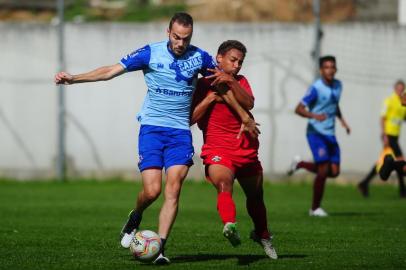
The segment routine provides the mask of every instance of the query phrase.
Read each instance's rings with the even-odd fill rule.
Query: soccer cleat
[[[388,179],[391,173],[394,169],[395,167],[395,163],[394,159],[392,155],[389,154],[385,156],[384,159],[383,163],[378,172],[381,179],[385,181]]]
[[[137,219],[137,215],[134,210],[132,210],[129,215],[129,217],[126,223],[123,227],[120,233],[121,240],[120,242],[122,247],[125,248],[129,248],[131,241],[136,233],[136,229],[139,225],[140,221],[139,215]]]
[[[289,176],[291,176],[295,173],[294,172],[298,170],[297,166],[300,161],[301,161],[301,157],[297,155],[293,158],[293,159],[291,163],[287,172],[288,177]]]
[[[362,196],[365,198],[369,197],[369,191],[368,184],[362,183],[362,182],[358,184],[357,187]]]
[[[161,252],[158,257],[155,259],[153,263],[157,265],[165,265],[170,264],[170,262],[169,258],[165,257]]]
[[[135,228],[132,232],[128,233],[123,233],[122,236],[120,243],[123,248],[129,248],[130,246],[130,244],[132,240],[133,239],[136,232],[136,230]]]
[[[235,247],[241,244],[241,240],[237,229],[236,227],[236,223],[227,222],[224,226],[223,230],[223,234],[229,241],[233,247]]]
[[[272,241],[273,237],[271,235],[271,237],[267,239],[265,238],[261,239],[260,236],[259,238],[255,232],[256,231],[252,231],[250,235],[250,238],[254,241],[260,244],[263,248],[267,256],[271,258],[272,259],[277,259],[278,257],[275,249],[272,243]]]
[[[326,211],[319,207],[320,208],[318,208],[314,210],[310,209],[309,212],[309,216],[322,217],[327,217],[328,215]]]

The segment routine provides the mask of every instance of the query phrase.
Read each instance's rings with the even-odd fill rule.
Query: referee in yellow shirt
[[[381,117],[382,140],[384,148],[390,147],[394,155],[396,160],[404,160],[401,148],[398,142],[402,123],[406,118],[406,107],[401,104],[401,96],[405,89],[405,83],[399,79],[395,84],[393,93],[385,99]],[[369,197],[369,183],[377,173],[375,164],[372,169],[362,181],[358,184],[358,188],[364,197]],[[401,197],[406,197],[406,191],[402,172],[397,172],[399,183],[399,191]]]

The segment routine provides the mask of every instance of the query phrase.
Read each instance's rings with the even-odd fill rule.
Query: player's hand
[[[213,102],[224,102],[222,97],[216,92],[210,92],[207,96],[208,99],[210,103]]]
[[[217,68],[213,69],[206,69],[209,71],[213,73],[214,74],[204,77],[207,79],[215,79],[211,82],[211,86],[216,86],[220,84],[229,83],[235,80],[233,76],[229,74],[228,74],[221,70]]]
[[[325,114],[315,114],[311,117],[314,119],[321,122],[322,121],[326,120],[327,119],[327,115]]]
[[[344,130],[345,129],[347,134],[350,135],[351,131],[350,127],[345,123],[343,125]]]
[[[61,84],[68,85],[73,84],[73,76],[70,74],[66,72],[60,72],[55,75],[55,79],[54,80],[56,84]]]
[[[241,126],[240,130],[237,136],[237,138],[238,140],[241,136],[243,132],[248,132],[252,138],[257,138],[260,133],[261,133],[258,127],[260,124],[255,122],[255,120],[251,118],[247,118],[249,119],[244,120]]]

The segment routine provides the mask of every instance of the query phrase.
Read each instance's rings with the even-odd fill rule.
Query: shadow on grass
[[[359,216],[376,216],[379,214],[375,212],[332,212],[334,213],[329,213],[330,216],[344,217]]]
[[[238,259],[237,265],[244,265],[246,266],[257,261],[264,260],[274,261],[265,255],[257,255],[235,254],[188,254],[186,255],[181,255],[175,256],[170,258],[172,264],[181,263],[206,262],[205,261],[219,260]],[[278,255],[278,260],[301,259],[308,257],[308,255],[300,254],[287,254],[285,255]],[[137,262],[141,264],[140,265],[148,267],[149,266],[157,266],[151,263]],[[131,257],[130,261],[137,261]]]
[[[216,260],[238,259],[238,265],[248,265],[257,261],[262,260],[271,260],[265,255],[257,255],[235,254],[197,254],[193,255],[180,255],[172,258],[171,262],[175,263],[196,262]],[[308,255],[295,254],[290,255],[280,255],[278,259],[295,259],[304,258]]]

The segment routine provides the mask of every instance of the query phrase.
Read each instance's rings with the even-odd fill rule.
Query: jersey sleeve
[[[209,69],[213,69],[217,66],[213,58],[210,54],[205,51],[202,51],[202,67],[200,71],[200,72],[203,76],[207,76],[211,74],[211,72],[207,71],[208,67]]]
[[[125,56],[121,59],[119,63],[128,71],[133,71],[146,69],[148,67],[151,55],[151,50],[149,45],[146,46],[135,51]]]
[[[306,107],[310,105],[317,100],[317,96],[318,97],[316,88],[313,86],[311,86],[307,91],[304,97],[302,98],[301,103],[306,106]]]
[[[241,76],[240,80],[239,81],[240,84],[249,95],[253,98],[254,98],[254,97],[251,86],[250,85],[248,81],[245,76]]]

